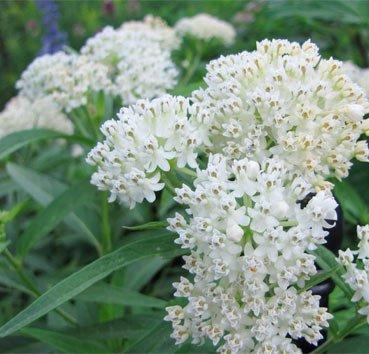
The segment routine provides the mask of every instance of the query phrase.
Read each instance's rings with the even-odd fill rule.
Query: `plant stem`
[[[41,293],[36,286],[23,270],[21,265],[19,261],[12,255],[10,251],[6,248],[3,252],[3,254],[7,260],[13,268],[25,286],[30,292],[33,296],[37,298],[41,295]],[[60,309],[55,309],[56,312],[67,322],[74,325],[78,323],[77,322],[72,316]]]
[[[177,171],[181,173],[185,174],[189,176],[194,177],[196,178],[197,176],[196,172],[186,167],[181,167],[183,168],[176,167]]]
[[[199,42],[197,42],[196,47],[196,51],[192,61],[189,65],[189,68],[183,78],[180,83],[180,85],[186,85],[190,80],[201,62],[202,50],[201,46]]]
[[[315,354],[322,353],[333,343],[334,343],[334,337],[332,336],[325,341],[325,342],[312,352],[311,353],[311,354]]]
[[[102,245],[103,253],[105,254],[109,252],[110,252],[112,244],[111,241],[111,231],[109,217],[109,206],[107,192],[103,192],[105,193],[102,193],[101,208],[102,216]]]

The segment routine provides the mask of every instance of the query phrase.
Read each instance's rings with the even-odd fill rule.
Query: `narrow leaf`
[[[120,338],[135,339],[142,337],[146,333],[148,329],[156,326],[163,320],[162,317],[135,314],[133,315],[126,315],[122,318],[99,324],[84,327],[80,327],[66,330],[66,334],[70,333],[82,339],[89,339],[104,340]]]
[[[6,166],[7,171],[11,178],[28,194],[35,200],[42,205],[45,206],[51,202],[54,197],[62,193],[66,189],[66,185],[53,178],[43,174],[37,172],[31,169],[20,166],[13,163],[8,163]]]
[[[12,133],[4,137],[0,141],[0,159],[4,158],[23,147],[31,143],[44,140],[63,139],[87,144],[91,144],[91,140],[84,137],[73,135],[69,135],[54,131],[45,129],[31,129],[29,130],[25,130]]]
[[[16,165],[17,164],[9,163],[6,166],[8,173],[15,182],[28,194],[36,201],[43,206],[48,205],[55,197],[60,196],[63,192],[67,190],[68,186],[61,182],[49,176],[37,172],[31,169]],[[65,217],[65,223],[70,227],[86,236],[90,243],[99,251],[100,247],[99,243],[90,226],[90,223],[87,223],[85,214],[79,211],[76,213],[71,213]],[[87,210],[82,211],[86,212]]]
[[[92,341],[85,340],[81,340],[71,335],[67,335],[63,333],[43,329],[35,328],[25,328],[21,330],[21,334],[34,338],[64,353],[78,353],[82,354],[89,353],[109,353],[109,351],[100,344],[96,343]]]
[[[369,222],[369,210],[364,201],[357,191],[348,183],[344,181],[339,182],[335,182],[334,192],[336,196],[339,201],[345,215],[345,218],[356,224],[358,223],[365,224]]]
[[[132,230],[136,231],[143,230],[151,230],[162,229],[168,226],[168,222],[166,221],[152,221],[154,222],[149,222],[141,225],[133,226],[123,226],[124,229]]]
[[[130,306],[148,307],[155,308],[164,308],[166,304],[165,301],[157,298],[141,294],[138,292],[133,291],[114,286],[105,283],[90,287],[76,298],[83,301],[103,303],[110,304],[114,304]]]
[[[78,207],[86,203],[90,200],[93,193],[93,187],[85,180],[68,189],[58,197],[53,200],[50,204],[37,215],[19,239],[17,243],[17,250],[22,259],[37,242],[51,231],[70,213]]]
[[[14,317],[0,328],[0,336],[4,337],[26,326],[77,295],[89,287],[113,272],[131,263],[151,256],[158,255],[171,258],[182,253],[174,243],[174,236],[168,233],[163,235],[154,236],[150,238],[146,237],[128,244],[111,253],[104,256],[91,263],[58,283],[37,299],[29,306],[24,310]]]
[[[329,270],[321,271],[316,274],[317,275],[312,276],[309,280],[305,282],[305,286],[297,291],[302,292],[309,290],[314,286],[319,284],[324,281],[328,279],[337,271],[339,267],[338,266]]]
[[[167,322],[162,321],[161,323],[148,329],[146,333],[140,338],[125,350],[123,353],[164,353],[174,353],[174,343],[170,336],[171,330],[171,325]]]
[[[155,274],[167,263],[167,260],[164,260],[160,257],[155,257],[151,259],[145,259],[135,263],[131,265],[124,269],[125,276],[124,287],[130,289],[135,290],[139,290],[150,281]]]
[[[316,257],[316,262],[322,269],[326,271],[330,271],[335,268],[337,269],[332,272],[331,276],[336,285],[341,288],[348,298],[351,299],[353,295],[352,289],[343,281],[342,276],[344,272],[343,267],[337,262],[333,253],[323,246],[319,246],[316,250],[312,252]]]

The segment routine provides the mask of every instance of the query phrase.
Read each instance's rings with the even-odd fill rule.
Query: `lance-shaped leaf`
[[[70,213],[78,207],[87,203],[91,199],[91,195],[93,195],[94,190],[87,180],[85,180],[68,189],[58,197],[54,199],[51,203],[36,216],[25,231],[20,237],[17,243],[17,248],[18,254],[23,258],[37,242],[51,231]]]
[[[35,142],[45,140],[64,139],[72,141],[91,145],[92,142],[88,139],[84,137],[75,135],[69,135],[54,131],[45,129],[32,129],[28,130],[25,130],[12,133],[4,137],[0,141],[0,160],[6,157],[12,153],[29,144]]]
[[[171,258],[184,253],[174,243],[174,236],[168,233],[161,233],[158,235],[152,235],[152,237],[145,237],[136,241],[129,243],[113,252],[106,255],[96,260],[58,283],[37,299],[29,306],[14,317],[0,328],[0,336],[4,337],[26,326],[64,303],[107,276],[114,271],[138,260],[156,255],[160,255],[164,258]]]

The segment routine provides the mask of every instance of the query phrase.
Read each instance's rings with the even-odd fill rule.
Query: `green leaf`
[[[17,243],[17,252],[23,259],[30,249],[36,245],[39,240],[45,236],[51,231],[70,213],[78,207],[86,203],[90,200],[94,190],[92,186],[85,180],[84,180],[68,189],[58,197],[56,198],[34,218],[29,226],[20,237]]]
[[[35,200],[42,205],[45,206],[51,202],[53,198],[61,193],[66,189],[66,185],[53,178],[43,174],[37,172],[31,169],[11,163],[6,164],[6,169],[11,178],[28,194]]]
[[[109,353],[109,350],[100,344],[92,341],[85,340],[81,340],[73,336],[62,333],[44,329],[34,328],[25,328],[21,330],[21,334],[34,338],[62,352],[67,353],[78,353],[82,354],[89,353]]]
[[[8,173],[15,182],[28,194],[36,201],[43,206],[47,206],[54,198],[61,195],[68,187],[63,183],[49,176],[37,172],[31,169],[16,165],[12,163],[7,163],[6,168]],[[100,252],[100,245],[90,226],[85,219],[84,213],[80,211],[76,213],[71,213],[64,218],[66,225],[83,234],[96,249]]]
[[[174,88],[171,92],[172,95],[176,95],[187,96],[191,95],[191,94],[193,91],[206,86],[205,82],[202,80],[197,82],[184,85],[179,85]]]
[[[132,230],[136,231],[143,230],[151,230],[162,229],[168,226],[168,222],[166,221],[152,221],[154,222],[149,222],[141,225],[133,226],[123,226],[124,229]]]
[[[215,349],[211,342],[207,340],[202,346],[194,345],[188,342],[180,346],[175,346],[173,339],[169,338],[172,331],[171,325],[167,322],[161,321],[161,322],[148,328],[147,332],[143,334],[141,338],[132,343],[123,353],[164,353],[168,354],[177,353],[200,353],[204,354],[209,353],[215,353]]]
[[[316,262],[323,270],[328,271],[332,271],[331,277],[337,286],[340,287],[347,297],[351,299],[353,295],[353,290],[346,284],[342,278],[344,271],[343,267],[337,262],[333,253],[323,246],[319,246],[316,250],[312,252],[316,257]],[[335,271],[331,270],[335,269]]]
[[[155,274],[167,263],[167,260],[163,260],[163,259],[159,257],[155,257],[151,259],[146,259],[136,262],[128,267],[124,270],[125,276],[124,287],[130,289],[135,290],[139,290],[150,281]]]
[[[146,333],[140,338],[126,349],[123,353],[172,353],[175,351],[174,347],[174,343],[170,336],[171,331],[172,333],[171,325],[168,323],[163,321],[158,324],[148,329]]]
[[[355,224],[359,223],[364,224],[369,223],[369,210],[367,206],[364,201],[355,189],[348,183],[344,181],[339,182],[335,182],[334,193],[339,201],[345,215],[345,218]]]
[[[3,337],[15,332],[46,314],[82,292],[89,287],[113,272],[135,261],[156,255],[171,258],[183,253],[174,243],[174,239],[173,235],[167,233],[150,237],[146,237],[130,243],[96,260],[58,283],[37,299],[29,306],[14,317],[0,328],[0,336]]]
[[[63,139],[83,143],[87,143],[91,145],[92,142],[88,139],[84,137],[73,135],[69,135],[54,131],[45,129],[31,129],[29,130],[25,130],[12,133],[4,137],[0,141],[0,159],[4,158],[23,147],[31,143],[44,140]]]
[[[369,335],[359,335],[361,336],[356,336],[344,339],[338,343],[331,346],[328,351],[329,354],[337,353],[348,354],[367,354],[368,352]]]
[[[300,292],[304,292],[310,289],[314,286],[330,278],[339,268],[338,266],[329,270],[321,271],[319,271],[316,275],[312,276],[309,280],[305,282],[305,286],[302,288],[297,290]]]
[[[81,339],[89,339],[104,340],[120,338],[132,339],[136,339],[144,335],[147,331],[147,329],[158,325],[163,320],[162,316],[152,316],[136,314],[132,315],[127,314],[123,318],[110,321],[99,324],[84,327],[80,327],[66,330],[66,334],[70,333]]]
[[[157,298],[141,294],[137,292],[114,286],[107,284],[99,284],[91,287],[79,295],[78,295],[77,299],[82,301],[93,302],[122,305],[131,306],[147,307],[156,308],[164,308],[166,304],[165,301]]]

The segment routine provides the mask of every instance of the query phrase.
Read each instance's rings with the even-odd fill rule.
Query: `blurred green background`
[[[309,0],[249,1],[221,0],[179,1],[105,0],[97,1],[81,0],[59,0],[58,2],[60,13],[59,28],[67,33],[68,44],[75,49],[79,49],[86,39],[106,25],[118,26],[124,21],[143,18],[147,13],[163,17],[171,26],[180,18],[202,12],[206,12],[231,22],[236,26],[238,33],[238,41],[231,51],[237,51],[254,48],[256,40],[267,38],[284,38],[301,41],[310,38],[320,46],[323,55],[336,57],[345,60],[349,59],[364,67],[368,65],[367,51],[369,42],[368,34],[369,26],[369,2],[365,0],[360,1],[332,0]],[[7,100],[15,94],[14,85],[20,74],[38,53],[41,47],[42,35],[44,31],[41,19],[41,14],[33,0],[0,0],[0,78],[1,84],[0,109],[2,109]]]

